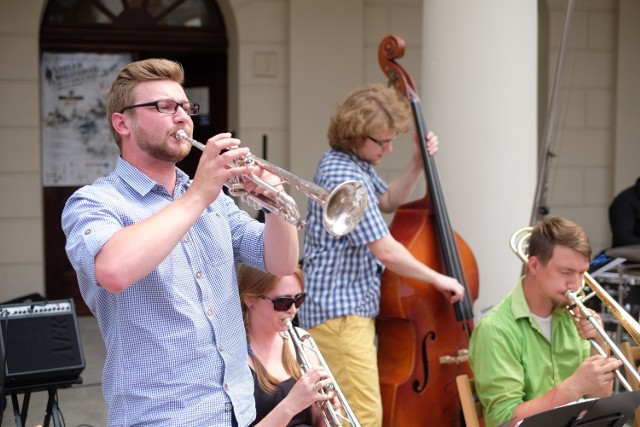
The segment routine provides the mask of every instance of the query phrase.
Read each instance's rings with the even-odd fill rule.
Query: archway
[[[195,121],[194,137],[204,141],[211,135],[228,129],[227,101],[228,95],[227,57],[228,41],[223,16],[215,0],[50,0],[46,6],[41,24],[40,41],[41,57],[46,53],[72,53],[129,54],[133,60],[155,57],[163,57],[182,62],[186,72],[185,88],[198,93],[201,97],[197,102],[207,101],[202,110],[216,114],[206,114]],[[60,225],[61,212],[68,197],[81,185],[89,184],[93,179],[72,184],[55,185],[43,178],[44,256],[46,298],[51,299],[73,298],[79,314],[91,314],[80,296],[75,272],[68,261],[64,248],[66,239]],[[191,155],[178,165],[189,174],[193,174],[200,155],[199,150],[192,150]],[[45,144],[52,142],[42,139],[43,154],[47,152]],[[43,158],[43,164],[51,159]]]

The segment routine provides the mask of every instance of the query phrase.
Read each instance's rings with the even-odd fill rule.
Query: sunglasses
[[[274,298],[273,299],[266,296],[262,296],[261,298],[271,301],[273,303],[273,307],[275,311],[282,312],[289,310],[291,306],[295,304],[295,308],[299,308],[304,301],[306,297],[306,293],[304,292],[292,297],[286,296]]]

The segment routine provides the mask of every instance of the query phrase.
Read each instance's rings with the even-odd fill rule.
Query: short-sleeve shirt
[[[322,209],[318,203],[310,201],[305,232],[304,249],[304,264],[305,289],[308,295],[298,314],[301,328],[310,328],[331,319],[349,315],[355,315],[363,317],[374,317],[379,313],[380,291],[380,278],[384,267],[366,245],[389,235],[389,230],[378,207],[378,199],[389,188],[373,166],[353,154],[329,149],[322,157],[314,178],[314,182],[330,191],[346,180],[355,180],[364,184],[368,197],[367,208],[363,219],[350,233],[341,237],[332,236],[323,228]]]
[[[205,209],[192,227],[164,260],[146,276],[120,293],[112,293],[101,287],[96,278],[95,257],[108,239],[118,231],[152,216],[183,195],[191,184],[187,175],[176,168],[177,182],[172,196],[167,190],[120,157],[114,172],[78,190],[70,197],[63,211],[62,224],[67,237],[66,252],[77,274],[82,297],[97,318],[107,351],[103,377],[103,393],[108,404],[108,426],[178,426],[230,425],[234,414],[240,426],[246,426],[254,419],[253,382],[247,363],[247,348],[234,263],[242,262],[264,270],[263,226],[237,207],[232,199],[222,194]]]

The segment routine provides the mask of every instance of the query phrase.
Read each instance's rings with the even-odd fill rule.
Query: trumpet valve
[[[229,194],[234,197],[239,197],[244,201],[246,202],[246,197],[245,199],[246,192],[244,189],[242,184],[234,183],[228,187]]]

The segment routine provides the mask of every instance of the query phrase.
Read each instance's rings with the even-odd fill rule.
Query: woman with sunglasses
[[[256,408],[256,419],[251,426],[323,426],[322,416],[319,406],[314,402],[330,400],[336,393],[325,394],[320,391],[333,381],[326,370],[320,366],[317,356],[310,351],[307,352],[307,357],[313,366],[303,375],[296,360],[294,348],[287,331],[286,319],[293,319],[306,296],[304,292],[302,271],[298,266],[293,275],[280,277],[269,274],[242,264],[238,271],[238,281],[249,351],[249,363],[254,379],[254,393]],[[299,335],[306,334],[304,330],[299,330]]]

